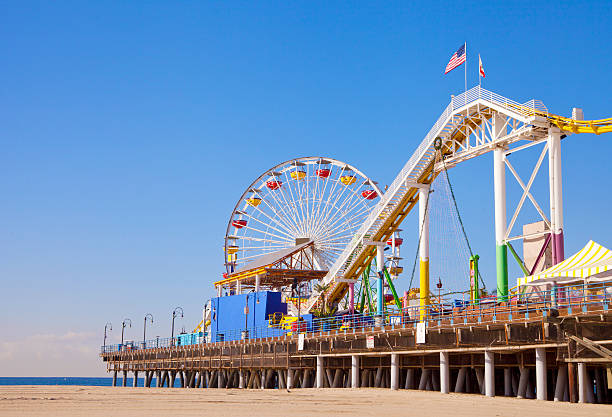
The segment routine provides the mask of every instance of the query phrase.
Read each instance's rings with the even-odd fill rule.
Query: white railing
[[[450,103],[445,109],[407,162],[362,225],[357,231],[351,241],[336,260],[325,277],[323,282],[328,283],[337,275],[352,254],[362,242],[364,236],[379,218],[383,210],[387,207],[390,200],[395,197],[401,187],[413,173],[414,168],[423,157],[441,131],[447,124],[454,113],[466,106],[478,100],[483,100],[511,110],[515,113],[522,113],[522,109],[528,108],[538,111],[548,111],[541,101],[532,100],[523,104],[519,103],[477,86],[457,96],[452,96]]]

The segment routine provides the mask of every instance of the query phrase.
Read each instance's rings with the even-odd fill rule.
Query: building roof
[[[300,251],[313,243],[313,240],[310,240],[299,245],[287,248],[264,255],[243,266],[235,271],[230,276],[239,274],[243,272],[264,267],[276,263],[282,259]]]

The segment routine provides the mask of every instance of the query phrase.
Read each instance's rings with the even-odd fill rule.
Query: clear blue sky
[[[0,375],[100,375],[104,370],[96,355],[105,321],[114,323],[111,341],[119,339],[121,319],[128,316],[134,323],[126,338],[141,338],[143,315],[150,312],[156,317],[148,335],[169,336],[171,309],[182,305],[187,317],[177,326],[194,327],[223,267],[222,243],[229,213],[245,187],[266,168],[298,156],[323,155],[349,162],[384,185],[390,183],[447,103],[450,96],[463,90],[463,70],[442,75],[450,55],[467,40],[469,85],[477,83],[477,53],[482,55],[487,75],[484,87],[521,102],[534,98],[542,100],[552,112],[568,116],[574,106],[583,108],[586,118],[612,117],[612,35],[610,2],[429,2],[420,7],[408,2],[132,2],[2,1],[0,7],[0,202]],[[563,141],[566,252],[577,251],[590,238],[612,248],[610,161],[612,135],[577,135]],[[450,171],[472,244],[481,256],[483,272],[490,283],[494,282],[492,155],[486,155]],[[416,220],[413,214],[404,223],[405,251],[411,259],[416,243]],[[547,210],[546,169],[535,187]],[[518,197],[518,187],[508,179],[509,215]],[[537,153],[517,163],[525,177]],[[523,220],[537,220],[534,212]]]

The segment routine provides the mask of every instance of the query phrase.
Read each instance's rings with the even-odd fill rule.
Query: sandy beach
[[[432,392],[416,391],[391,391],[387,389],[326,389],[322,390],[312,389],[285,391],[269,390],[163,389],[69,386],[1,386],[0,391],[0,416],[105,416],[199,416],[203,415],[220,416],[323,416],[338,415],[379,416],[384,415],[405,416],[409,415],[432,416],[472,417],[485,416],[547,416],[566,417],[573,416],[608,417],[612,415],[612,406],[604,405],[560,403],[498,397],[492,398],[476,395],[454,394],[444,395]]]

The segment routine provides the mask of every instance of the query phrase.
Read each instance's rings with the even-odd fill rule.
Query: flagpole
[[[480,71],[481,61],[480,53],[479,55],[479,66],[478,70],[479,82],[479,87],[481,87],[481,75]]]
[[[464,51],[466,56],[464,72],[465,80],[465,92],[467,92],[467,42],[465,42],[464,45]]]

